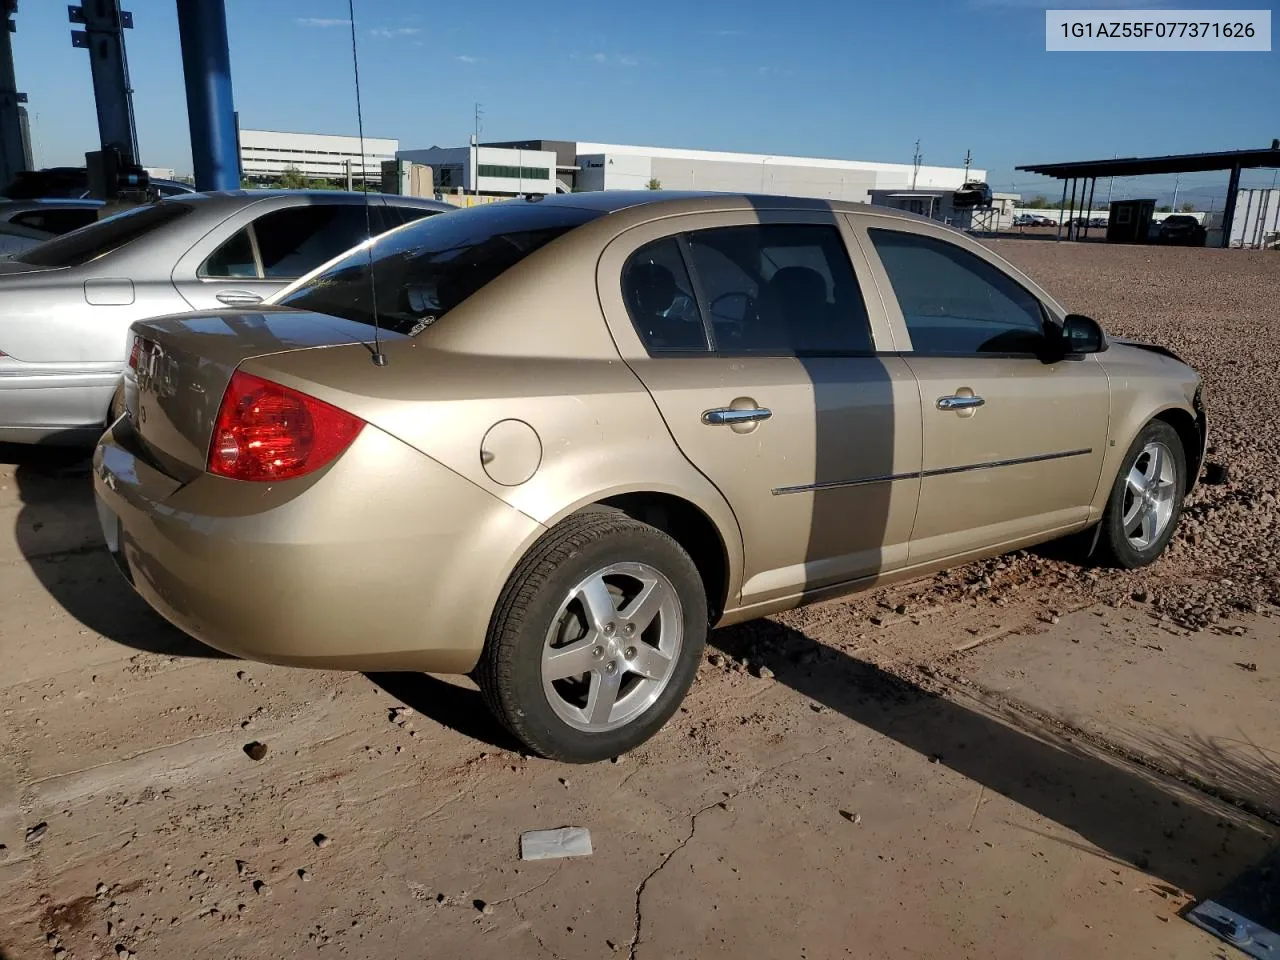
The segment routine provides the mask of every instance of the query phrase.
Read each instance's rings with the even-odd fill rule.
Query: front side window
[[[915,352],[924,354],[965,355],[1000,353],[1036,353],[1044,346],[1046,318],[1038,300],[1009,276],[981,258],[949,242],[922,235],[893,230],[874,228],[867,230],[899,303]]]
[[[274,301],[282,305],[323,313],[370,325],[376,321],[383,329],[415,336],[527,256],[571,230],[599,216],[597,211],[514,201],[475,208],[462,215],[429,217],[375,240],[371,248],[356,249],[323,272]],[[377,306],[376,319],[373,307],[375,289]]]

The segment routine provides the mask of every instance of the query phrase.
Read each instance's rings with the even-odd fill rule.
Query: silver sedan
[[[367,225],[363,194],[328,191],[232,191],[175,197],[127,211],[0,260],[0,442],[93,443],[120,405],[119,383],[128,358],[129,327],[136,320],[178,312],[252,306],[368,237],[422,217],[455,208],[442,202],[404,196],[370,195]]]

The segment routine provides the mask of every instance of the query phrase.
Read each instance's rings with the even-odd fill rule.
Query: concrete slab
[[[1034,636],[976,650],[962,661],[963,675],[1044,715],[1103,738],[1175,774],[1190,777],[1233,800],[1238,799],[1280,815],[1280,617],[1261,617],[1195,635],[1161,623],[1142,608],[1101,608],[1074,614]]]

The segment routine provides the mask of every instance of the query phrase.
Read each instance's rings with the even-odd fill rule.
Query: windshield
[[[376,288],[378,324],[386,330],[415,335],[533,252],[576,227],[599,216],[599,212],[520,201],[509,201],[419,221],[379,238],[357,249],[277,301],[281,305],[318,312],[370,325],[374,323],[372,288]],[[372,258],[373,284],[369,277]]]
[[[174,221],[191,212],[193,208],[187,203],[166,201],[133,208],[68,233],[23,252],[17,259],[32,265],[48,267],[67,267],[81,265],[113,251],[163,225]]]

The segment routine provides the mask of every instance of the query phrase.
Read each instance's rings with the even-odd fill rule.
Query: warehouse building
[[[949,191],[959,188],[966,179],[985,179],[985,170],[932,166],[740,153],[553,140],[523,140],[458,147],[399,151],[398,158],[431,165],[437,171],[436,184],[442,192],[525,194],[646,188],[757,193],[869,202],[872,190],[928,189]]]
[[[397,139],[365,137],[362,155],[360,137],[243,129],[239,133],[242,177],[261,182],[276,181],[289,170],[294,170],[310,179],[343,180],[349,172],[357,183],[363,178],[372,183],[380,183],[382,162],[395,159],[399,146]]]

